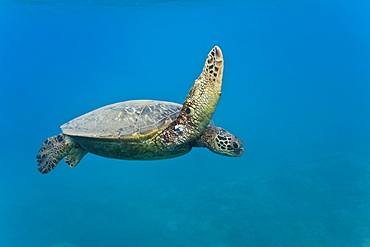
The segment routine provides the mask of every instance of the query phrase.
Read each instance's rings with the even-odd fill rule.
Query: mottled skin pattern
[[[60,135],[51,137],[44,141],[36,157],[38,164],[38,169],[40,173],[47,173],[54,169],[61,159],[65,157],[74,147],[74,143],[66,140],[65,135],[61,134]]]
[[[244,150],[241,140],[229,132],[222,128],[214,126],[208,126],[199,138],[197,138],[190,144],[194,147],[205,147],[213,152],[221,155],[233,157],[237,157],[241,156]]]
[[[44,174],[50,172],[59,162],[63,157],[70,167],[75,167],[87,152],[110,158],[133,160],[153,160],[173,158],[186,154],[194,147],[207,147],[213,152],[226,156],[235,157],[242,155],[244,149],[240,139],[223,129],[215,126],[210,122],[220,97],[223,73],[223,58],[221,50],[216,46],[209,53],[201,75],[195,81],[183,105],[169,102],[146,100],[127,101],[106,106],[95,110],[79,117],[61,126],[63,133],[47,139],[43,144],[37,156],[39,172]]]

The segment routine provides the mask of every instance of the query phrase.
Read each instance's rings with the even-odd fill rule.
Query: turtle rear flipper
[[[38,164],[38,169],[40,173],[44,174],[48,173],[55,168],[55,167],[60,161],[63,158],[67,155],[74,146],[72,142],[63,134],[58,134],[60,135],[51,137],[44,141],[36,157]]]
[[[66,164],[70,167],[72,168],[76,166],[80,161],[88,152],[79,145],[77,143],[70,151],[67,155],[65,159]]]

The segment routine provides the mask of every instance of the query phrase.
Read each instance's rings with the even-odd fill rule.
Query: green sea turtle
[[[223,55],[220,48],[215,46],[208,55],[202,73],[195,81],[183,105],[169,102],[150,100],[134,100],[108,105],[90,112],[74,119],[61,126],[62,133],[56,136],[51,137],[44,141],[37,156],[38,168],[40,173],[45,174],[51,171],[64,158],[68,166],[75,167],[88,152],[110,158],[133,160],[156,160],[172,158],[186,154],[194,147],[205,147],[218,154],[233,157],[241,156],[244,150],[241,140],[222,128],[214,126],[211,119],[220,98],[224,65]]]

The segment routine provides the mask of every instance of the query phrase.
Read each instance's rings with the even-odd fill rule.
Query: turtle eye
[[[194,113],[194,109],[190,107],[187,107],[185,110],[185,112],[187,115],[192,116]]]
[[[239,149],[239,145],[235,142],[232,143],[233,148],[237,149],[238,147]]]

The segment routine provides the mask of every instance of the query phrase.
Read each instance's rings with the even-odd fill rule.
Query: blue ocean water
[[[370,247],[370,1],[331,1],[278,1],[165,1],[161,0],[61,1],[2,0],[0,4],[0,128],[2,134],[0,176],[0,246],[13,247],[35,246],[40,247],[140,246],[269,247]],[[182,103],[193,82],[201,71],[206,55],[215,44],[223,50],[225,61],[223,94],[213,119],[217,124],[243,139],[245,154],[239,158],[221,157],[205,149],[195,148],[187,155],[175,159],[146,162],[115,160],[88,154],[76,168],[71,169],[62,162],[50,174],[38,174],[35,157],[42,142],[48,137],[58,134],[60,125],[91,110],[112,103],[134,99],[154,99]]]

